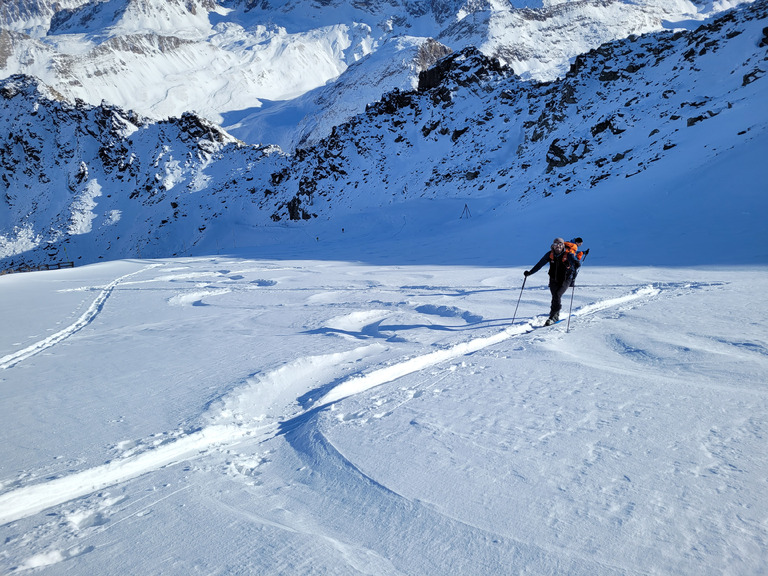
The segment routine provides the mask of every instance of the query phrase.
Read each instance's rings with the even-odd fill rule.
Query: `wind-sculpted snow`
[[[531,332],[535,326],[529,321],[508,328],[486,337],[471,339],[448,348],[402,360],[362,375],[354,375],[341,381],[331,378],[340,366],[361,360],[373,354],[380,354],[385,349],[379,346],[357,348],[349,352],[302,358],[263,376],[253,376],[221,400],[211,406],[209,419],[213,421],[199,430],[182,434],[148,452],[140,452],[98,467],[43,483],[13,490],[0,496],[0,524],[11,522],[171,464],[197,457],[213,447],[220,448],[240,442],[243,438],[274,430],[276,425],[284,425],[347,397],[476,352]],[[82,317],[74,324],[46,339],[14,354],[0,358],[0,368],[8,369],[38,353],[57,344],[89,324],[101,310],[112,291],[131,277],[144,274],[162,265],[156,264],[116,279],[104,289]],[[580,316],[660,294],[658,289],[646,287],[623,296],[591,304],[574,311],[574,316]],[[284,411],[299,408],[291,406],[295,397],[312,390],[328,390],[297,414]],[[169,303],[199,301],[205,296],[222,295],[228,292],[208,291],[173,297]],[[265,413],[252,413],[256,406]],[[329,325],[339,324],[338,320],[330,319]]]
[[[550,302],[545,278],[529,277],[515,324],[510,317],[520,294],[521,270],[484,267],[365,266],[344,262],[272,261],[209,257],[205,258],[111,263],[59,271],[2,277],[5,328],[0,343],[5,359],[16,349],[38,349],[40,353],[19,356],[0,373],[5,440],[0,448],[0,535],[5,541],[0,570],[10,573],[34,568],[88,575],[94,569],[143,573],[168,561],[167,574],[232,567],[258,573],[301,572],[443,574],[447,571],[502,573],[508,568],[539,573],[626,574],[642,562],[647,570],[692,575],[716,569],[726,573],[753,573],[765,561],[762,486],[766,462],[761,450],[766,409],[764,318],[742,309],[743,297],[766,284],[761,270],[731,270],[582,268],[568,333],[564,324],[539,329]]]
[[[280,412],[296,394],[292,386],[304,390],[313,385],[324,385],[318,375],[347,361],[359,361],[369,353],[365,347],[346,353],[302,359],[258,379],[253,378],[224,399],[221,407],[215,403],[215,423],[196,431],[181,435],[147,452],[141,452],[110,463],[69,476],[15,490],[0,496],[0,523],[8,523],[76,498],[86,495],[175,463],[204,455],[209,448],[221,449],[239,442],[244,438],[273,430],[276,423],[288,428],[294,443],[297,433],[290,423],[316,411],[311,410],[292,416]],[[462,356],[468,355],[513,337],[528,333],[532,327],[529,323],[510,328],[492,336],[468,341],[448,349],[412,358],[362,376],[355,376],[339,383],[316,403],[320,406],[328,405],[349,396]],[[94,303],[84,317],[71,327],[32,347],[0,360],[0,367],[9,368],[45,348],[52,346],[83,327],[101,309],[107,296],[119,282],[146,271],[140,270],[117,279],[111,283]],[[625,296],[589,305],[575,314],[605,309],[643,297],[655,295],[659,290],[645,288]],[[268,415],[250,413],[254,406],[266,407]],[[315,459],[316,465],[328,465],[328,459]],[[315,435],[316,431],[304,429],[303,435]],[[278,412],[270,412],[274,405]]]

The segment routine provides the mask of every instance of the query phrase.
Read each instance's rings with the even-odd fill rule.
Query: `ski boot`
[[[549,326],[558,322],[559,320],[559,312],[554,312],[556,313],[551,314],[549,318],[545,321],[544,326]]]

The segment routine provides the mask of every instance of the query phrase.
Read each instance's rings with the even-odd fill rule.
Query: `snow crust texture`
[[[395,1],[107,0],[22,1],[0,4],[0,273],[0,309],[0,574],[350,574],[430,576],[508,574],[739,576],[765,574],[768,563],[768,451],[768,338],[765,164],[768,147],[768,1]],[[548,251],[553,238],[582,236],[590,252],[564,301],[563,322],[545,328],[551,297],[546,273],[523,276]],[[25,267],[63,262],[75,266],[24,274]]]
[[[3,573],[188,573],[192,572],[430,574],[534,573],[539,574],[759,574],[766,561],[766,502],[762,496],[768,463],[764,449],[768,352],[763,315],[742,306],[753,291],[767,289],[764,271],[745,268],[715,270],[583,267],[569,323],[541,328],[550,301],[547,286],[530,277],[515,324],[510,317],[520,293],[521,269],[459,266],[366,266],[348,263],[212,258],[117,262],[73,269],[2,277],[3,316],[12,320],[0,335],[3,442],[0,448],[0,536],[5,542],[0,561]]]

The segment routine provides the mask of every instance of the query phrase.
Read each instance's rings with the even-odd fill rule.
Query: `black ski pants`
[[[559,313],[562,307],[562,302],[561,304],[562,297],[567,291],[570,286],[571,282],[570,278],[567,278],[563,283],[550,283],[549,286],[552,296],[550,313],[550,317],[554,317],[559,316]]]

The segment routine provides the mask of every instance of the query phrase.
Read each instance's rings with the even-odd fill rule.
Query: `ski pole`
[[[515,311],[513,315],[512,323],[513,325],[516,318],[516,315],[522,295],[526,280],[527,280],[527,276],[524,276],[524,280],[521,289],[520,293],[515,310]]]
[[[568,318],[566,330],[566,333],[570,332],[569,331],[570,320],[573,302],[575,290],[575,282],[572,288],[572,294],[571,298],[570,303]]]
[[[570,319],[571,315],[574,296],[575,290],[575,278],[572,287],[572,293],[569,310],[566,332],[567,334],[569,331]],[[581,264],[585,261],[589,251],[588,249],[584,254]]]

